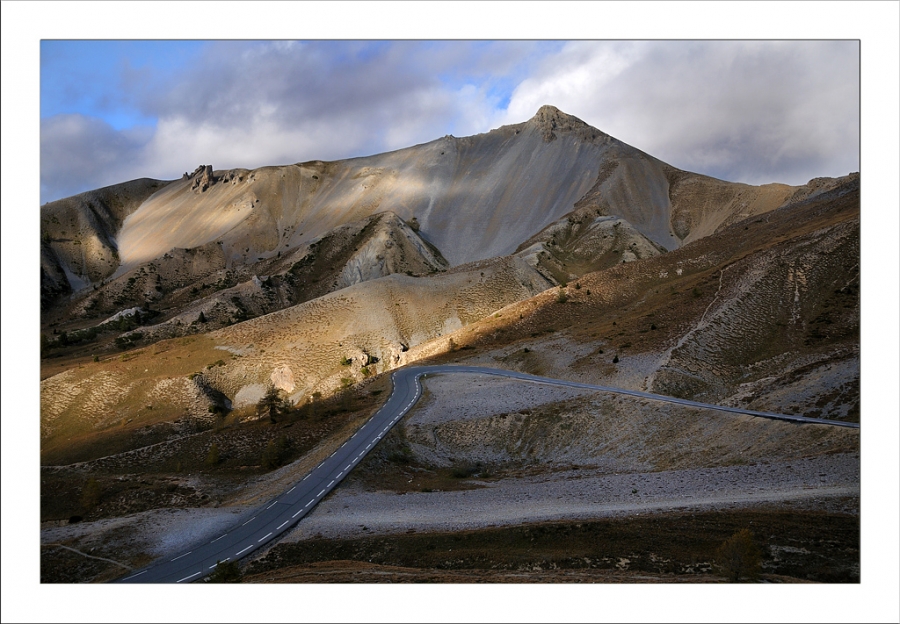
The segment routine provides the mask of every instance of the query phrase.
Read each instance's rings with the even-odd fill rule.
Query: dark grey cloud
[[[41,121],[40,180],[42,202],[68,196],[91,189],[109,185],[143,176],[141,170],[144,163],[144,151],[152,136],[152,129],[139,127],[119,132],[103,121],[77,114],[54,116]]]

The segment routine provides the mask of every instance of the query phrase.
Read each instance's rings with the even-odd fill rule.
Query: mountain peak
[[[590,129],[594,131],[591,139],[595,138],[599,134],[603,134],[590,126],[582,120],[566,113],[551,105],[542,105],[528,123],[535,126],[541,130],[544,141],[548,142],[557,139],[556,131],[569,132],[567,131]]]

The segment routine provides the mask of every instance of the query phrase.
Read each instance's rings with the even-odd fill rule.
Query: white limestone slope
[[[664,164],[551,107],[543,107],[532,120],[471,137],[457,138],[449,136],[424,144],[384,154],[329,163],[315,162],[248,170],[215,171],[216,182],[205,191],[194,190],[191,178],[177,181],[151,197],[125,221],[118,238],[123,270],[160,256],[174,247],[191,248],[218,240],[235,260],[243,253],[257,257],[268,257],[311,240],[344,223],[359,220],[377,212],[392,211],[404,220],[418,219],[421,235],[439,248],[451,265],[510,254],[520,243],[563,216],[595,185],[603,164],[614,158],[620,163],[603,187],[615,210],[655,242],[669,248],[677,245],[668,226],[669,210]]]

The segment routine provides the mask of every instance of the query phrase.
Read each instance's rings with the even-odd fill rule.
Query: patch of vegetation
[[[271,423],[276,423],[279,417],[288,412],[291,408],[290,401],[285,397],[280,389],[270,386],[266,391],[264,395],[258,402],[256,408],[258,417],[268,417]]]
[[[761,570],[761,553],[754,540],[753,533],[748,529],[744,528],[735,533],[721,544],[715,554],[715,561],[720,570],[732,583],[736,583],[743,579],[756,580]]]
[[[218,561],[212,574],[206,577],[205,582],[212,583],[240,583],[242,580],[242,574],[239,565],[237,561]]]
[[[93,510],[99,503],[101,499],[101,490],[99,482],[94,477],[90,477],[85,483],[81,491],[80,502],[83,509],[88,512]]]
[[[291,443],[289,437],[282,435],[276,439],[269,442],[262,453],[261,460],[261,465],[263,469],[267,471],[280,467],[289,458],[291,449]]]
[[[413,568],[432,574],[436,571],[510,571],[527,575],[529,570],[559,570],[562,581],[566,570],[615,570],[624,567],[630,572],[698,576],[713,582],[722,582],[713,565],[717,548],[743,527],[751,523],[764,538],[761,566],[765,573],[829,583],[859,583],[859,517],[821,512],[735,510],[684,514],[680,513],[654,514],[649,517],[616,518],[590,521],[544,523],[466,531],[416,533],[343,539],[311,539],[289,544],[278,544],[265,556],[249,564],[247,575],[299,565],[335,561],[359,561],[368,564]],[[779,546],[793,547],[774,556]],[[411,581],[409,574],[400,580]]]
[[[213,443],[210,447],[209,451],[206,458],[205,463],[209,466],[215,466],[219,464],[220,460],[219,449],[217,444]]]

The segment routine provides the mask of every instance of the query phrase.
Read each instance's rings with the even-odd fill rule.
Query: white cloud
[[[535,75],[519,84],[508,107],[509,117],[519,119],[540,104],[551,104],[632,145],[675,166],[730,180],[757,183],[780,181],[799,185],[816,176],[837,176],[858,170],[859,120],[859,59],[857,42],[796,41],[774,42],[730,41],[657,41],[653,42],[575,42],[545,59]]]

